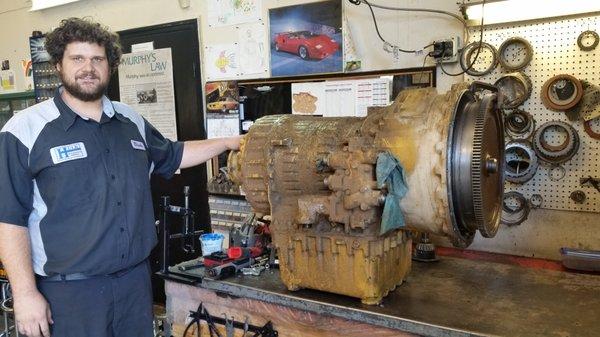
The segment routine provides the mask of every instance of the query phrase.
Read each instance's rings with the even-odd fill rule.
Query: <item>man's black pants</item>
[[[38,278],[38,288],[45,297],[49,303],[54,323],[51,327],[51,337],[153,337],[152,322],[153,318],[152,305],[152,292],[149,263],[146,261],[139,264],[130,270],[108,276],[99,276],[82,280],[60,281]]]

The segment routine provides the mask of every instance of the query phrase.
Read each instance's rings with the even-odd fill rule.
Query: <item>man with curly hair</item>
[[[16,319],[20,332],[30,337],[53,336],[121,337],[152,336],[152,300],[149,265],[147,259],[157,241],[149,179],[151,173],[170,178],[177,170],[200,164],[226,150],[239,149],[240,137],[196,141],[174,142],[164,138],[156,129],[130,107],[119,102],[112,102],[104,95],[112,71],[117,69],[121,55],[117,36],[98,24],[88,20],[72,18],[62,21],[59,27],[46,36],[46,45],[63,83],[53,98],[22,111],[11,119],[0,133],[0,256],[12,286]]]

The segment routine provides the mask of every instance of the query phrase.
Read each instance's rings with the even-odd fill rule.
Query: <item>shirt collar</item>
[[[85,120],[89,120],[89,118],[81,116],[71,109],[68,105],[63,99],[61,95],[65,87],[59,86],[56,91],[54,98],[54,102],[58,109],[60,114],[60,122],[66,132],[74,123],[77,117],[79,117]],[[115,117],[116,112],[112,103],[105,95],[102,98],[103,114],[110,118]]]

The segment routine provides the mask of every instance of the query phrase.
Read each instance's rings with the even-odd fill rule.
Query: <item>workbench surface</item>
[[[600,336],[600,276],[568,273],[550,270],[534,269],[505,264],[448,257],[442,257],[439,262],[430,264],[414,262],[406,282],[388,295],[379,306],[362,305],[358,299],[311,290],[288,291],[280,280],[278,270],[268,270],[259,277],[242,275],[218,281],[205,278],[197,286],[231,296],[253,299],[315,313],[328,315],[425,336],[545,336],[570,337]],[[200,275],[203,270],[194,270],[191,274]]]

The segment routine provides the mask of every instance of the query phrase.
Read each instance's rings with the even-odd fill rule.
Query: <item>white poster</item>
[[[324,83],[324,92],[326,105],[323,115],[325,117],[340,117],[355,116],[355,86],[354,81],[328,81]]]
[[[164,137],[174,141],[177,140],[177,131],[174,92],[172,59],[170,47],[155,50],[124,54],[118,69],[120,97],[120,101],[131,106],[154,126]]]
[[[292,114],[315,115],[321,115],[325,117],[366,117],[368,108],[374,106],[386,106],[390,104],[391,78],[382,77],[378,78],[359,80],[327,81],[323,82],[308,82],[292,83],[291,89],[292,95]]]
[[[207,4],[208,12],[208,21],[209,27],[214,27],[232,25],[251,22],[255,22],[261,19],[262,8],[261,4],[262,0],[209,0]]]
[[[214,45],[209,45],[205,46],[205,52],[204,54],[205,60],[204,66],[208,82],[211,81],[236,78],[239,74],[237,62],[238,56],[238,51],[237,44],[216,44]]]
[[[264,24],[260,23],[247,25],[237,27],[238,33],[238,55],[243,55],[239,61],[239,71],[240,75],[262,74],[266,76],[268,75],[267,58],[267,52],[269,47],[265,46],[266,34],[266,30]]]

